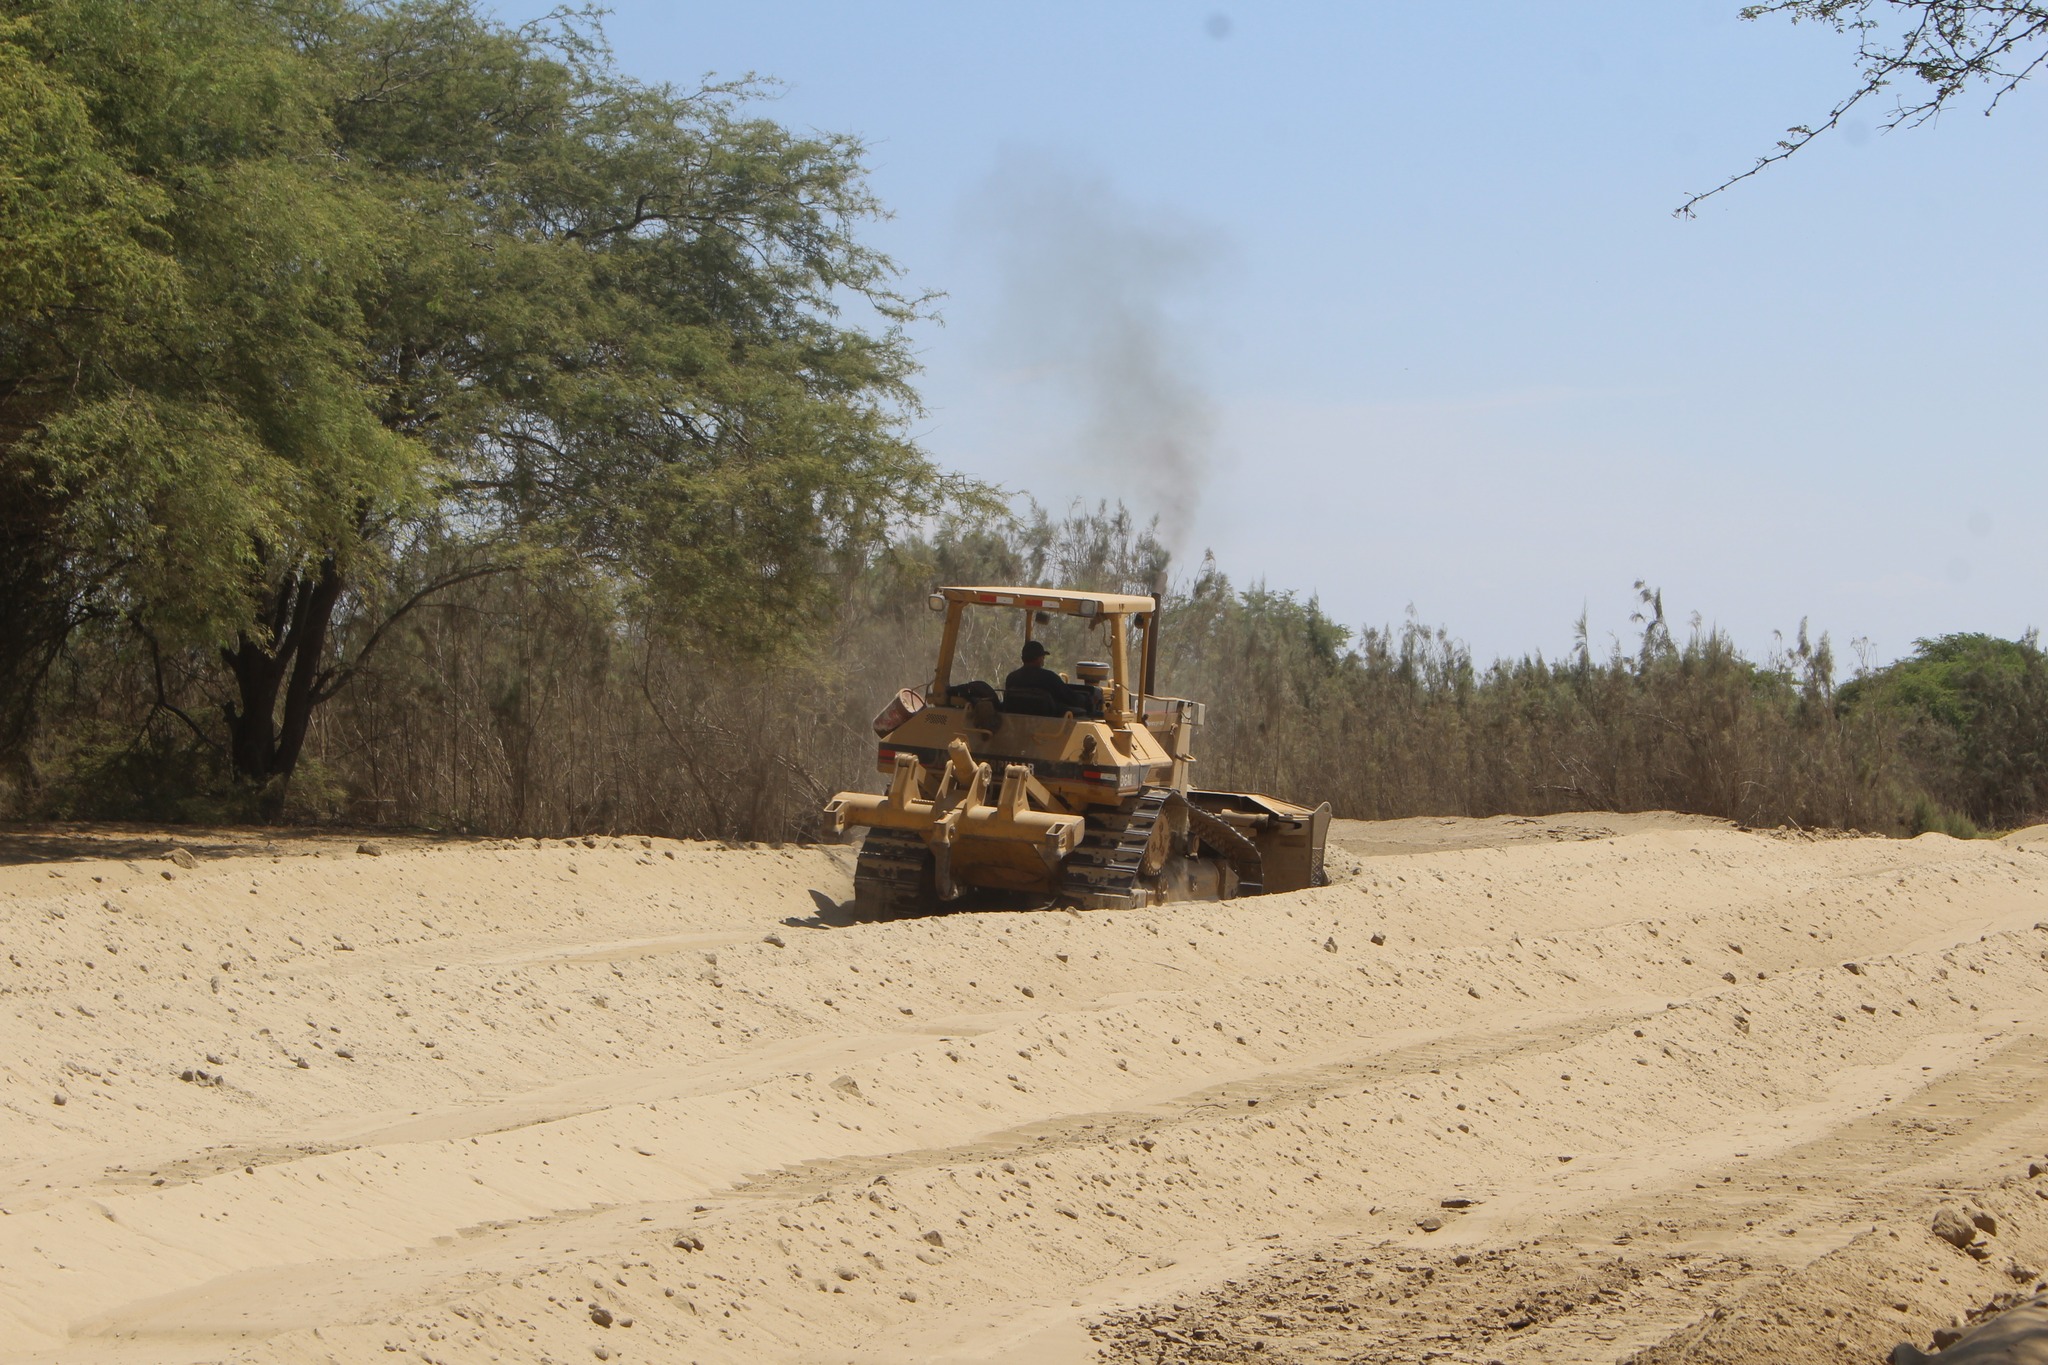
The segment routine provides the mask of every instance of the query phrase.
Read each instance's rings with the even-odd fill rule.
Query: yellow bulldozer
[[[874,721],[886,793],[840,792],[824,808],[828,834],[864,828],[854,879],[856,911],[870,918],[925,913],[970,895],[1088,908],[1126,908],[1184,900],[1216,900],[1320,885],[1331,807],[1310,808],[1258,794],[1199,790],[1190,783],[1194,739],[1205,718],[1202,703],[1154,693],[1160,617],[1154,596],[1031,588],[942,587],[929,600],[944,621],[934,673],[927,688],[902,690]],[[952,680],[968,611],[1010,613],[1021,619],[1021,633],[982,631],[983,639],[1018,641],[1026,668],[1010,674],[1004,684]],[[1072,678],[1032,666],[1045,651],[1036,634],[1049,626],[1078,637],[1101,658],[1077,660]]]

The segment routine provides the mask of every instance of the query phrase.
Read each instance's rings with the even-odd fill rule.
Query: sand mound
[[[1039,1361],[1126,1360],[1873,1361],[2034,1285],[2048,1254],[2048,1211],[2027,1162],[2047,1159],[2048,840],[1801,840],[1675,817],[1584,817],[1339,826],[1334,887],[1291,897],[1127,913],[964,914],[872,925],[847,922],[848,852],[604,840],[429,845],[218,837],[174,861],[133,831],[110,850],[44,833],[1,873],[0,1360],[153,1361]],[[1943,1202],[1992,1223],[1961,1248],[1930,1230]]]

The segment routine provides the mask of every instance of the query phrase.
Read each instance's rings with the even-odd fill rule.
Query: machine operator
[[[1054,715],[1069,709],[1088,714],[1099,713],[1100,703],[1096,688],[1082,684],[1070,684],[1043,664],[1048,650],[1036,639],[1026,641],[1021,652],[1022,665],[1008,674],[1004,682],[1004,696],[1012,704],[1027,698],[1035,700],[1035,695],[1045,697]]]
[[[1043,664],[1048,651],[1042,643],[1034,639],[1025,641],[1021,654],[1022,666],[1008,673],[1004,683],[1006,697],[1011,695],[1013,688],[1042,693],[1051,704],[1062,705],[1067,701],[1068,693],[1067,685],[1058,674]]]

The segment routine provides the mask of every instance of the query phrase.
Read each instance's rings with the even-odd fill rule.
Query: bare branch
[[[349,683],[392,627],[434,595],[464,583],[508,571],[515,566],[508,563],[491,563],[444,576],[419,589],[379,624],[347,664],[323,670],[315,690],[315,703],[327,701]]]
[[[1673,215],[1693,218],[1700,203],[1794,155],[1841,124],[1850,111],[1903,76],[1917,77],[1928,88],[1923,99],[1902,99],[1878,124],[1882,131],[1918,126],[1933,119],[1974,86],[1991,89],[1984,112],[1989,115],[2009,93],[2048,64],[2048,0],[1770,0],[1743,8],[1744,20],[1783,15],[1793,23],[1817,22],[1857,37],[1858,84],[1817,126],[1799,125],[1790,128],[1773,153],[1759,158],[1752,167],[1684,200]],[[1884,15],[1900,15],[1908,21],[1892,36],[1885,36]]]
[[[155,694],[148,719],[160,711],[170,714],[185,724],[199,741],[218,754],[226,752],[220,742],[208,733],[184,710],[168,699],[160,645],[155,635],[138,621],[135,626],[146,643],[151,657]]]

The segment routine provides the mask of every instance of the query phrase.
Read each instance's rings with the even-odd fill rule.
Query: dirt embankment
[[[1298,896],[1127,913],[965,914],[883,924],[847,923],[845,850],[734,849],[638,840],[390,847],[371,857],[347,842],[219,838],[181,866],[138,835],[94,858],[48,835],[0,873],[0,1361],[1135,1361],[1870,1362],[2036,1280],[2048,1257],[2048,1206],[2027,1163],[2048,1158],[2048,839],[1790,840],[1687,819],[1588,815],[1339,827],[1338,885]],[[1944,1202],[1989,1224],[1965,1250],[1928,1231]]]

